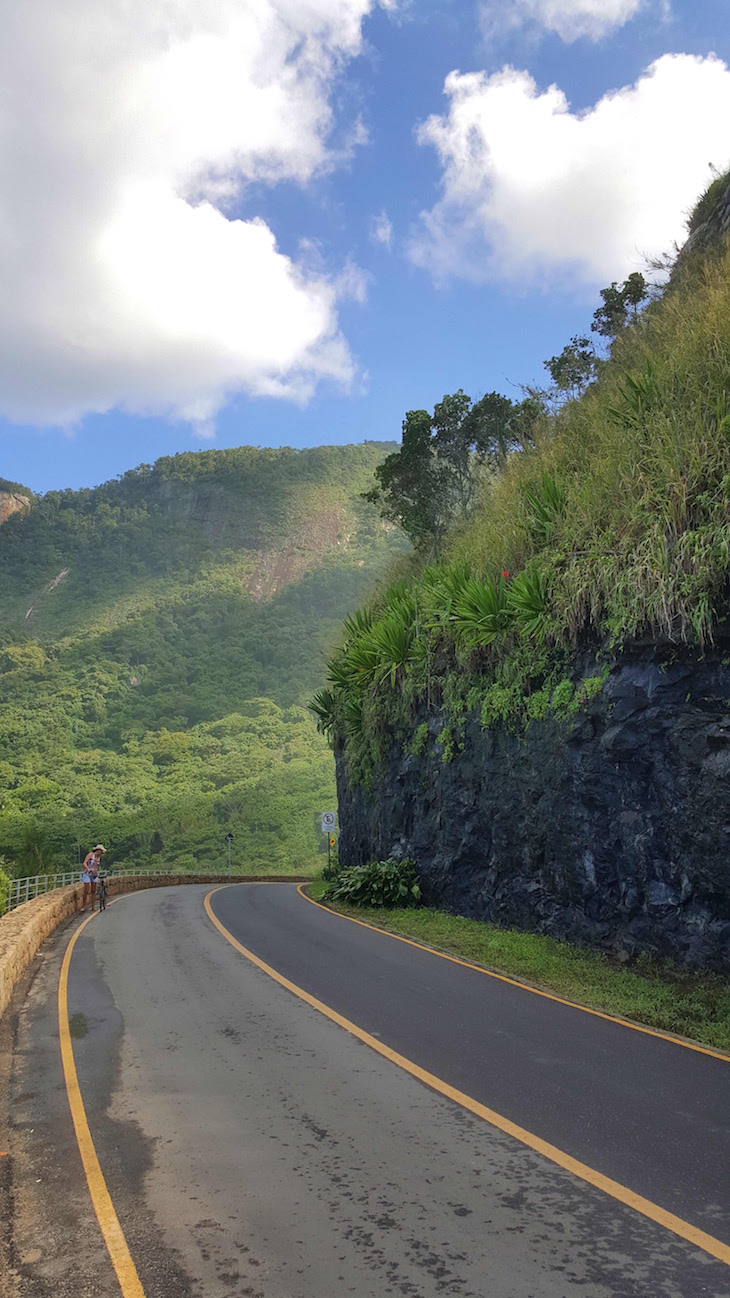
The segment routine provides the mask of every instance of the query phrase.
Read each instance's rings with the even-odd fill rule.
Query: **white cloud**
[[[226,396],[237,391],[305,400],[321,377],[347,383],[353,378],[354,364],[337,324],[337,297],[353,288],[354,272],[334,277],[283,255],[262,219],[232,219],[233,205],[250,183],[304,182],[342,155],[330,144],[333,125],[328,94],[344,62],[360,52],[362,20],[376,0],[146,0],[146,4],[89,4],[87,0],[8,0],[0,14],[0,333],[0,413],[21,422],[72,424],[86,414],[118,407],[133,412],[161,412],[192,421],[206,434]]]
[[[559,275],[601,285],[638,267],[645,256],[661,255],[683,239],[686,214],[711,178],[708,162],[724,168],[730,156],[727,127],[730,116],[730,70],[718,58],[668,54],[650,66],[636,84],[608,94],[586,113],[572,113],[563,92],[555,85],[541,93],[529,73],[506,68],[496,75],[451,73],[444,86],[450,101],[447,115],[430,117],[418,130],[418,141],[436,147],[442,167],[442,196],[431,210],[423,213],[410,249],[411,258],[440,278],[531,280]]]
[[[393,224],[385,211],[381,211],[380,213],[373,217],[370,229],[370,238],[373,243],[379,244],[390,250],[392,246],[393,236]]]
[[[626,23],[645,7],[645,0],[485,0],[480,6],[480,24],[485,37],[489,39],[518,28],[556,33],[562,40],[569,43],[581,38],[597,41]]]

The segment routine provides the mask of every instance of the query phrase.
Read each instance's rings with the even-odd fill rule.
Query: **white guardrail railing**
[[[82,881],[82,869],[49,875],[41,875],[10,880],[6,911],[9,912],[17,906],[55,889],[64,887]],[[149,867],[115,870],[104,876],[108,878],[125,879],[143,876],[175,876],[180,874],[180,870],[161,870]],[[228,873],[224,868],[220,873]],[[231,875],[235,876],[237,872],[234,870]]]

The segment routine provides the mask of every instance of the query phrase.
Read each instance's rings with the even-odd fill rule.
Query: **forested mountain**
[[[234,833],[234,860],[257,870],[310,867],[321,844],[313,829],[313,812],[335,805],[332,757],[304,705],[324,677],[324,658],[335,642],[342,617],[369,595],[402,540],[361,497],[390,443],[298,451],[239,449],[187,453],[139,467],[94,490],[50,492],[7,520],[0,529],[0,852],[15,873],[71,866],[92,839],[110,843],[112,858],[192,868],[221,864],[226,831]]]

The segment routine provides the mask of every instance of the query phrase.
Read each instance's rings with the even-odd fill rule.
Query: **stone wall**
[[[571,722],[532,722],[526,734],[513,734],[501,727],[484,731],[477,716],[469,716],[462,735],[464,747],[446,764],[437,738],[446,721],[440,713],[423,711],[413,724],[428,723],[429,742],[420,756],[397,744],[376,774],[371,794],[349,783],[342,751],[336,752],[341,832],[339,848],[343,866],[392,855],[412,857],[422,876],[427,901],[456,913],[620,952],[650,951],[691,965],[730,970],[730,643],[701,659],[687,651],[670,656],[649,648],[627,654],[615,665],[602,692]],[[596,661],[587,656],[576,665],[575,679],[596,675]]]
[[[83,885],[79,883],[53,891],[19,906],[0,919],[0,1016],[4,1012],[16,984],[37,953],[42,943],[58,925],[80,910],[83,894]],[[312,876],[253,876],[243,879],[223,875],[177,875],[143,876],[127,879],[110,878],[108,885],[109,896],[114,896],[148,888],[197,883],[222,884],[242,882],[305,882]]]

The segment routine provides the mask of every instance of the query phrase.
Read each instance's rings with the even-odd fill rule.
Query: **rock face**
[[[414,724],[427,722],[430,739],[422,756],[394,744],[386,763],[376,771],[371,794],[349,784],[343,751],[336,752],[341,833],[339,857],[345,866],[391,855],[412,857],[421,872],[427,901],[463,915],[615,951],[650,951],[695,966],[730,968],[730,641],[702,659],[687,651],[669,657],[655,649],[633,650],[616,663],[601,693],[574,720],[532,722],[525,735],[510,734],[502,728],[483,731],[478,716],[469,717],[463,735],[464,748],[446,765],[437,737],[445,725],[444,716],[424,710]],[[576,681],[597,671],[588,656],[576,666]]]
[[[15,492],[0,491],[0,527],[13,514],[30,508],[31,501],[29,497]]]
[[[680,255],[679,259],[689,251],[706,250],[720,243],[730,232],[730,176],[726,176],[720,185],[720,191],[710,213],[704,221],[695,228],[689,236]]]

